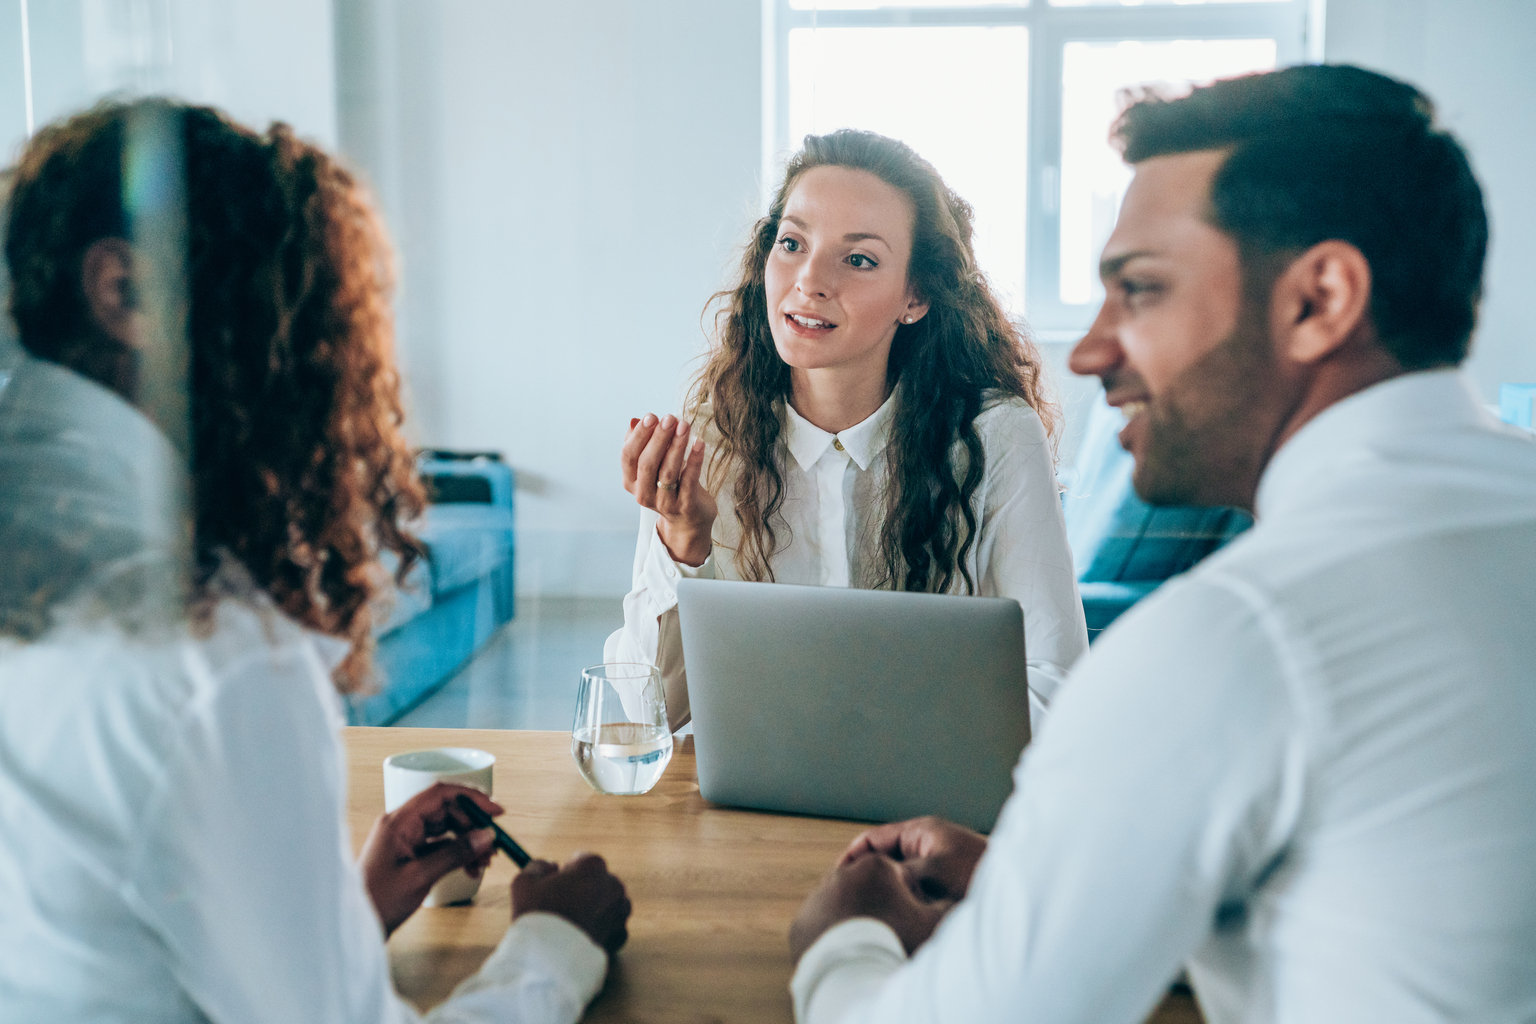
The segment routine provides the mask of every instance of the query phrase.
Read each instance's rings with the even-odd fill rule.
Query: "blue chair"
[[[514,474],[496,453],[425,451],[417,464],[431,502],[417,531],[428,555],[416,564],[396,594],[389,617],[375,629],[377,690],[351,698],[348,709],[350,725],[387,725],[431,694],[464,665],[514,613]]]
[[[1536,410],[1536,384],[1523,383],[1503,383],[1500,388],[1499,415],[1503,422],[1530,430],[1536,429],[1536,422],[1533,422],[1533,410]]]
[[[1184,571],[1252,525],[1251,516],[1233,508],[1154,507],[1141,500],[1130,483],[1135,461],[1117,442],[1122,416],[1100,398],[1093,407],[1075,468],[1064,477],[1069,481],[1062,498],[1069,543],[1073,553],[1091,642],[1121,614],[1169,578]]]

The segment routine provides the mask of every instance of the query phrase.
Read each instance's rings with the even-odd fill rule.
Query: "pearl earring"
[[[903,318],[903,322],[907,324],[912,324],[913,320],[912,316],[908,315]]]

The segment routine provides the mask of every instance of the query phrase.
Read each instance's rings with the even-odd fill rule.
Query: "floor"
[[[403,727],[482,728],[569,730],[572,726],[576,694],[582,668],[602,662],[604,639],[623,624],[621,598],[518,598],[516,619],[504,626],[478,654],[440,689],[392,724]]]

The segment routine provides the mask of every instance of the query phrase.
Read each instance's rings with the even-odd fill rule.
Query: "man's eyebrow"
[[[1153,250],[1143,249],[1125,253],[1102,260],[1099,266],[1099,272],[1101,279],[1110,277],[1116,274],[1129,262],[1138,258],[1157,255]]]

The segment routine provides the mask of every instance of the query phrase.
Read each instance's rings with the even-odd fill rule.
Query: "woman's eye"
[[[800,251],[801,245],[796,239],[787,236],[779,239],[777,243],[784,251],[791,253]]]
[[[873,268],[879,265],[869,256],[859,253],[855,253],[848,257],[848,263],[856,268]]]

